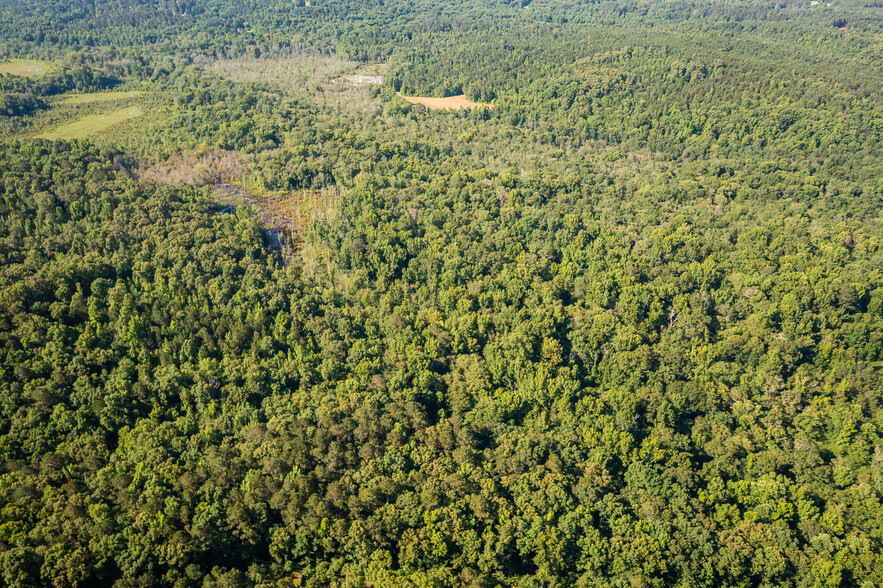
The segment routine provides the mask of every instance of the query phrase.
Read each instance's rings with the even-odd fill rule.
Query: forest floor
[[[421,104],[433,109],[454,109],[482,107],[493,108],[493,105],[473,102],[469,100],[463,95],[453,96],[444,98],[428,97],[411,97],[402,95],[401,92],[397,92],[398,96],[413,104]]]

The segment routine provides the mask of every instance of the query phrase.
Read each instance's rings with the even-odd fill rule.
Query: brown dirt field
[[[410,97],[402,95],[401,92],[397,92],[398,96],[413,104],[422,104],[432,109],[454,109],[484,107],[493,108],[493,105],[473,102],[469,100],[463,95],[453,96],[444,98],[426,97]]]

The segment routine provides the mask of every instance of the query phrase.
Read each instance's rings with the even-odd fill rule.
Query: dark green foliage
[[[837,7],[755,2],[448,3],[146,2],[127,0],[0,7],[6,51],[67,59],[59,71],[36,81],[3,76],[1,106],[11,128],[27,128],[52,96],[69,89],[96,90],[120,81],[150,91],[140,131],[91,143],[5,140],[0,151],[0,579],[8,586],[873,586],[883,583],[883,287],[880,69],[878,8],[850,2]],[[195,149],[237,152],[255,184],[295,192],[325,188],[327,200],[300,235],[304,244],[280,267],[264,228],[244,207],[225,213],[206,190],[137,178],[138,157],[166,158]],[[298,44],[369,60],[390,57],[386,86],[364,95],[365,109],[349,109],[320,93],[300,101],[267,87],[221,79],[190,64],[192,54],[281,54]],[[459,93],[494,102],[494,110],[434,112],[400,103],[392,89],[440,95]]]

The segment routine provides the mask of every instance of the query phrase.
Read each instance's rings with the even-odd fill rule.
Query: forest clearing
[[[60,105],[79,105],[110,102],[127,99],[138,98],[145,95],[145,91],[133,91],[109,92],[95,92],[65,95],[58,103]]]
[[[329,210],[340,195],[335,187],[322,190],[313,190],[296,193],[277,191],[269,191],[234,183],[216,184],[212,189],[212,194],[219,203],[231,207],[246,206],[254,210],[265,226],[274,229],[296,231],[302,231],[308,228],[310,219],[318,212]]]
[[[382,85],[387,68],[386,64],[362,64],[356,70],[349,74],[338,79],[348,82],[354,86],[369,85]]]
[[[139,106],[133,106],[104,114],[91,115],[57,127],[51,130],[38,134],[36,138],[55,140],[84,138],[97,135],[113,127],[132,119],[142,116],[143,112]]]
[[[0,62],[0,74],[6,74],[34,78],[43,76],[53,66],[50,62],[27,59],[13,59],[4,62]]]
[[[455,109],[485,107],[492,109],[493,105],[489,104],[479,103],[468,100],[463,94],[459,95],[442,98],[432,97],[414,97],[404,96],[400,91],[395,94],[412,104],[421,104],[431,109]]]
[[[266,229],[272,245],[284,259],[302,246],[304,234],[309,228],[312,220],[318,218],[327,219],[332,215],[334,204],[341,198],[337,188],[328,188],[321,190],[305,190],[301,193],[270,191],[237,183],[223,183],[212,186],[212,196],[220,204],[224,206],[222,212],[234,213],[238,207],[244,206],[250,209]]]

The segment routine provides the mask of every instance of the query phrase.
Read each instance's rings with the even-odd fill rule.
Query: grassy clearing
[[[110,92],[102,92],[66,95],[57,103],[60,105],[78,105],[109,102],[117,100],[129,99],[142,97],[146,92],[136,90],[134,91]]]
[[[15,59],[7,61],[0,62],[0,74],[8,74],[27,77],[40,77],[49,71],[53,67],[50,62],[25,59]]]
[[[411,97],[405,96],[398,92],[397,95],[412,104],[421,104],[433,109],[454,109],[484,107],[493,108],[490,104],[477,103],[466,99],[465,95],[452,96],[444,98],[426,97]]]
[[[143,115],[141,108],[137,106],[131,107],[104,114],[91,115],[61,126],[41,134],[36,137],[51,140],[85,138],[99,134],[115,126]]]

